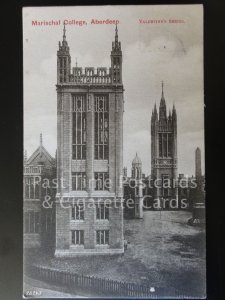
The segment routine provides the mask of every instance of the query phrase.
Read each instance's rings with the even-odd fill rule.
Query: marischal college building
[[[123,112],[124,108],[122,74],[122,57],[121,44],[118,40],[118,33],[116,27],[115,38],[112,44],[111,59],[111,68],[97,68],[89,67],[83,68],[76,66],[71,69],[71,57],[64,26],[63,41],[59,43],[59,48],[57,54],[57,168],[58,188],[56,196],[56,245],[55,256],[87,254],[107,254],[122,253],[124,249],[123,226],[123,188],[120,182],[122,176],[123,162]],[[110,199],[111,205],[104,203]]]
[[[143,208],[151,209],[154,198],[174,200],[178,201],[177,209],[182,209],[182,199],[187,199],[188,204],[184,209],[190,209],[194,206],[203,208],[204,194],[201,189],[204,178],[201,173],[201,156],[200,149],[196,149],[196,174],[200,187],[196,192],[190,188],[193,177],[185,178],[183,174],[177,175],[177,116],[175,107],[167,113],[166,102],[164,97],[163,84],[159,110],[155,106],[152,112],[151,123],[151,175],[146,176],[142,172],[142,163],[137,153],[132,162],[131,177],[127,177],[127,168],[123,168],[123,118],[124,106],[122,74],[122,57],[121,44],[118,39],[118,32],[116,27],[110,58],[112,67],[106,68],[100,67],[96,69],[89,67],[83,68],[76,66],[71,68],[70,48],[66,39],[66,33],[64,25],[63,40],[59,44],[57,56],[57,154],[54,159],[43,146],[41,134],[40,145],[29,158],[24,157],[24,248],[37,247],[42,247],[55,250],[55,256],[71,256],[91,254],[118,254],[124,252],[124,233],[123,222],[124,218],[143,218]],[[181,188],[177,185],[171,188],[164,187],[162,183],[166,180],[175,180],[178,184],[187,179],[189,185],[185,188]],[[45,185],[46,180],[54,180],[57,170],[57,188]],[[161,186],[149,188],[149,181],[161,179]],[[126,205],[132,197],[134,201],[134,207],[128,210]],[[44,208],[50,198],[54,201],[49,209]],[[134,181],[138,184],[133,187],[128,183]],[[199,216],[194,216],[193,220],[198,220]],[[163,207],[162,209],[171,209],[171,207]]]

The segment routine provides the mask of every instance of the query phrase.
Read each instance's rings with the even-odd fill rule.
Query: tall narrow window
[[[79,204],[78,206],[77,204],[73,206],[72,209],[72,215],[71,213],[72,220],[84,220],[84,208],[83,204]]]
[[[167,157],[167,133],[163,133],[163,157]]]
[[[107,96],[105,95],[96,95],[95,98],[95,159],[100,160],[108,160],[109,156],[109,125],[109,100]]]
[[[96,233],[96,243],[99,245],[109,244],[109,230],[97,230]]]
[[[72,190],[78,191],[85,190],[86,188],[86,173],[82,172],[72,172]]]
[[[73,126],[72,135],[73,133],[72,140],[72,159],[77,160],[82,160],[86,159],[86,95],[75,95],[73,98]]]
[[[96,219],[99,220],[104,220],[104,219],[108,220],[109,218],[109,207],[104,204],[100,203],[102,204],[97,204],[96,207]]]
[[[38,177],[29,176],[25,176],[27,177],[24,177],[24,195],[26,199],[40,199],[40,182]]]
[[[106,172],[96,172],[95,175],[95,190],[109,190],[109,174]]]
[[[172,140],[172,135],[170,132],[168,135],[168,156],[171,157],[172,155],[172,145],[173,147]]]
[[[32,210],[31,211],[25,212],[24,217],[24,232],[27,233],[39,233],[40,229],[40,213]]]
[[[162,137],[162,133],[159,133],[159,156],[162,157],[163,155],[163,148]]]
[[[72,230],[71,233],[71,240],[72,244],[77,245],[84,245],[84,230]]]

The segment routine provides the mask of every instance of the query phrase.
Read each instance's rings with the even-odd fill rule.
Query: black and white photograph
[[[23,7],[23,86],[24,90],[23,109],[24,120],[23,191],[23,298],[168,298],[206,298],[205,162],[204,121],[203,23],[203,5],[161,5],[111,6]]]

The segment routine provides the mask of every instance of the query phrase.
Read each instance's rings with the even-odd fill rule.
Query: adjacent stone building
[[[40,145],[28,159],[26,153],[24,157],[24,248],[33,248],[42,247],[52,249],[55,244],[55,200],[56,184],[54,187],[54,180],[56,177],[56,167],[55,160],[44,147],[42,141],[42,135],[40,135]],[[47,203],[43,202],[47,200]]]
[[[144,175],[142,172],[142,162],[138,155],[137,156],[137,152],[132,162],[131,174],[131,178],[127,176],[127,170],[126,166],[123,170],[124,170],[123,175],[123,185],[124,205],[124,214],[125,218],[143,218],[143,185],[145,180]]]
[[[59,48],[57,54],[57,173],[58,187],[56,197],[56,256],[71,256],[89,254],[115,254],[124,252],[123,221],[123,195],[122,178],[123,156],[123,114],[124,108],[122,74],[122,57],[121,44],[118,39],[118,30],[116,29],[110,58],[111,62],[111,68],[97,68],[89,67],[83,68],[76,66],[71,69],[71,60],[70,51],[66,37],[66,31],[64,26],[63,41],[59,43]]]

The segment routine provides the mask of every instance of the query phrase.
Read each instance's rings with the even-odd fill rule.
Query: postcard
[[[204,116],[203,39],[203,5],[137,5],[133,6],[89,6],[23,7],[24,157],[24,251],[23,298],[101,298],[206,298],[205,225]]]

